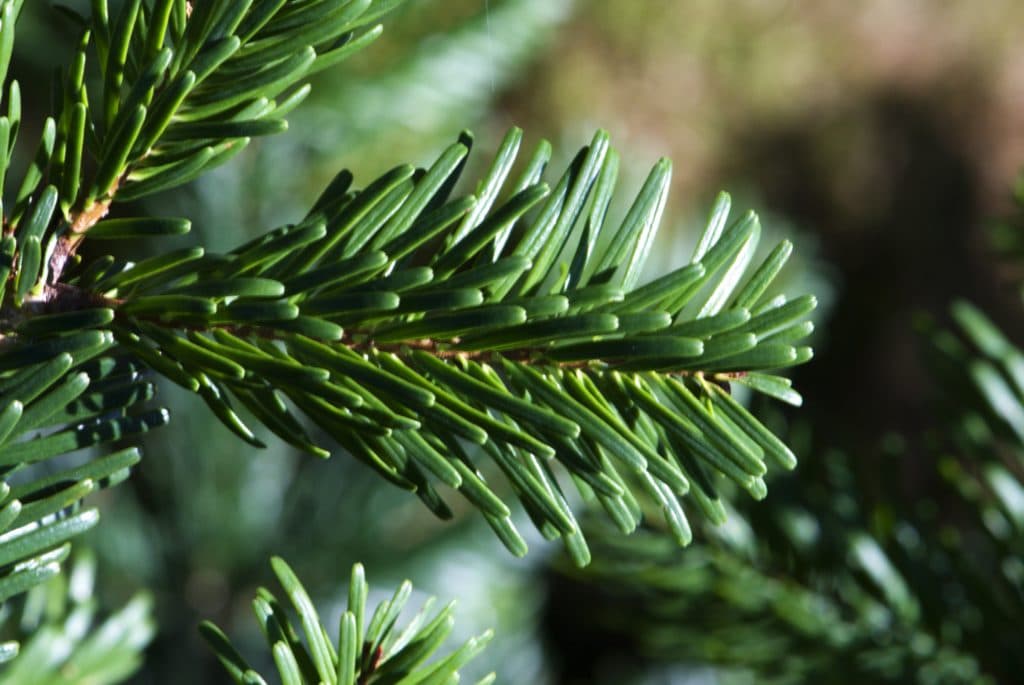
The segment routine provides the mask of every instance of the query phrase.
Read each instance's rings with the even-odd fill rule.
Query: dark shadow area
[[[840,279],[837,300],[816,346],[815,362],[795,371],[794,381],[806,399],[802,413],[820,431],[853,450],[868,448],[889,431],[917,432],[931,421],[926,399],[928,375],[921,364],[913,321],[923,311],[942,317],[952,298],[965,297],[987,304],[994,298],[993,282],[975,256],[979,229],[985,220],[978,205],[978,170],[973,169],[963,139],[944,125],[940,102],[884,91],[850,111],[796,121],[779,130],[759,131],[740,139],[735,147],[743,153],[727,176],[750,179],[750,185],[761,190],[764,208],[788,217],[821,236],[822,257],[836,269]]]

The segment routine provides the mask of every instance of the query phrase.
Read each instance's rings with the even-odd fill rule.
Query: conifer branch
[[[277,229],[222,256],[191,247],[132,263],[105,257],[69,270],[80,242],[182,234],[190,229],[187,219],[109,217],[115,204],[185,182],[241,150],[250,137],[283,131],[285,114],[305,97],[306,87],[274,100],[306,76],[375,38],[374,19],[392,3],[361,2],[260,6],[214,3],[190,9],[177,0],[157,6],[133,0],[111,18],[100,0],[64,79],[64,102],[42,135],[36,160],[8,217],[11,297],[4,301],[5,318],[15,326],[12,350],[44,336],[69,336],[86,321],[113,334],[119,350],[200,396],[225,424],[251,445],[263,445],[233,406],[238,402],[281,439],[318,456],[330,453],[307,434],[301,414],[390,481],[413,491],[440,517],[451,513],[435,485],[449,485],[478,508],[513,553],[526,552],[505,500],[488,483],[495,465],[545,535],[562,538],[582,565],[589,557],[568,497],[543,459],[557,458],[585,498],[596,499],[625,533],[640,525],[643,497],[658,502],[678,543],[692,538],[680,497],[714,521],[725,517],[714,480],[723,475],[757,498],[764,497],[767,463],[793,468],[794,455],[725,390],[729,381],[799,404],[787,380],[767,372],[808,361],[813,297],[771,297],[770,288],[792,248],[784,241],[751,271],[761,227],[753,213],[728,223],[729,198],[721,196],[690,264],[643,285],[637,285],[666,200],[671,165],[659,161],[620,223],[607,220],[617,176],[617,154],[602,131],[550,185],[542,180],[551,154],[546,143],[517,165],[523,133],[511,130],[472,195],[453,196],[473,140],[465,134],[426,170],[399,166],[359,191],[342,171],[302,222]],[[104,84],[100,94],[88,96],[83,74],[93,52]],[[82,159],[93,154],[96,168],[85,184]]]
[[[368,685],[372,683],[403,683],[407,685],[459,682],[459,671],[482,652],[492,637],[492,630],[470,638],[455,651],[439,659],[433,657],[453,631],[453,601],[430,617],[434,598],[429,598],[423,607],[401,630],[397,621],[411,596],[412,586],[408,580],[397,588],[393,596],[369,612],[367,604],[369,589],[362,565],[356,564],[352,569],[346,610],[342,615],[337,643],[329,641],[327,628],[300,580],[282,558],[274,557],[270,565],[297,615],[299,630],[295,627],[286,609],[270,590],[259,588],[253,607],[281,680],[296,685],[316,685],[321,682],[341,685]],[[227,636],[210,621],[199,626],[201,634],[236,683],[266,683],[264,679],[233,646]],[[476,685],[489,685],[496,680],[492,672]]]
[[[73,60],[61,75],[55,112],[42,128],[35,156],[5,214],[0,256],[0,469],[33,473],[33,466],[87,448],[102,448],[94,460],[0,493],[0,598],[13,596],[59,571],[71,538],[97,523],[95,510],[80,510],[80,501],[97,488],[123,480],[140,455],[111,446],[167,423],[167,411],[149,408],[154,372],[200,396],[216,417],[251,446],[264,445],[236,406],[290,445],[321,458],[342,450],[418,497],[442,519],[453,515],[445,498],[451,490],[477,509],[511,553],[525,555],[527,544],[513,522],[514,498],[546,538],[562,540],[576,565],[587,565],[591,555],[577,518],[580,498],[605,511],[620,532],[631,533],[655,510],[676,544],[689,545],[694,512],[716,523],[726,518],[722,484],[729,481],[758,500],[765,496],[768,467],[792,469],[796,459],[788,447],[730,395],[729,381],[798,405],[801,398],[777,371],[810,360],[812,295],[788,299],[773,285],[793,247],[786,241],[759,255],[760,223],[752,212],[730,221],[730,198],[720,195],[690,262],[645,284],[641,280],[667,198],[672,165],[659,160],[623,217],[611,220],[619,157],[602,131],[557,176],[547,178],[552,146],[545,142],[521,160],[522,131],[509,131],[484,175],[461,197],[459,183],[474,140],[465,133],[426,169],[398,166],[360,189],[341,171],[306,216],[220,255],[193,246],[138,260],[101,256],[84,263],[77,253],[81,243],[183,235],[192,227],[187,218],[118,216],[117,206],[187,182],[238,153],[254,137],[283,132],[288,114],[310,91],[300,82],[373,41],[393,0],[234,3],[126,0],[111,17],[106,0],[94,0]],[[329,645],[312,645],[313,675],[292,645],[274,642],[275,654],[310,677],[336,672]],[[360,681],[407,666],[375,638],[360,654]],[[11,83],[0,126],[0,153],[14,146],[21,115],[17,83]],[[20,0],[0,0],[0,48],[9,47]],[[435,668],[422,675],[432,683],[445,679]],[[455,662],[476,650],[476,642],[456,653]]]
[[[548,153],[543,143],[516,183],[508,181],[523,134],[513,129],[472,196],[455,196],[471,139],[465,135],[426,170],[398,167],[357,191],[348,172],[341,172],[305,218],[219,256],[190,248],[131,264],[112,259],[70,281],[119,303],[113,330],[118,341],[173,381],[200,395],[228,427],[253,446],[263,445],[235,408],[237,402],[283,440],[320,457],[331,451],[308,436],[297,409],[346,450],[396,484],[413,491],[441,518],[451,514],[434,483],[453,487],[478,508],[513,553],[526,552],[500,491],[511,489],[547,536],[564,538],[581,565],[589,558],[568,498],[539,457],[554,458],[567,468],[584,497],[596,499],[627,533],[640,524],[643,497],[657,502],[680,545],[692,538],[680,497],[716,522],[725,518],[715,482],[721,474],[760,500],[768,463],[791,469],[796,460],[785,446],[729,395],[732,381],[796,404],[801,400],[786,380],[767,371],[808,361],[811,351],[798,343],[814,329],[806,318],[816,305],[813,296],[787,299],[770,291],[792,248],[784,241],[751,269],[761,227],[752,213],[729,223],[729,197],[720,196],[691,263],[641,286],[636,283],[657,228],[669,181],[669,163],[660,161],[619,225],[608,220],[616,156],[602,132],[550,186],[539,177]],[[483,459],[499,467],[508,485],[492,486]]]

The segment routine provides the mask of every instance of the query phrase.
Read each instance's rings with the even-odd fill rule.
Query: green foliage
[[[784,379],[761,372],[809,360],[809,349],[792,345],[812,330],[804,319],[815,303],[809,296],[790,301],[763,296],[791,250],[784,242],[749,276],[745,274],[761,230],[753,214],[727,225],[728,196],[721,197],[692,263],[639,288],[635,286],[664,202],[669,167],[659,164],[620,225],[604,223],[614,181],[615,156],[600,133],[551,189],[534,177],[548,162],[543,143],[505,202],[495,202],[515,160],[522,134],[512,130],[474,196],[448,200],[468,149],[458,142],[425,171],[399,166],[357,193],[347,191],[351,180],[343,171],[302,223],[283,227],[221,256],[187,248],[128,265],[109,258],[103,275],[84,274],[89,285],[120,304],[115,337],[178,384],[199,393],[221,420],[252,445],[261,445],[228,401],[232,396],[285,441],[319,456],[329,453],[307,434],[283,397],[359,459],[417,495],[440,517],[451,515],[434,482],[455,488],[486,517],[513,553],[525,553],[525,544],[511,523],[510,510],[487,484],[477,464],[481,452],[495,461],[546,536],[565,537],[581,564],[588,558],[568,502],[543,459],[555,458],[567,467],[584,496],[596,497],[627,533],[641,518],[634,487],[661,505],[681,545],[689,541],[689,526],[676,498],[692,492],[697,507],[715,519],[723,516],[712,474],[723,473],[760,499],[767,459],[788,469],[796,463],[788,449],[717,384],[731,379],[794,403],[800,400]]]
[[[955,418],[938,467],[939,473],[957,507],[950,511],[932,510],[919,527],[930,526],[938,530],[928,570],[934,580],[930,586],[929,602],[963,617],[963,641],[1002,679],[1023,666],[1015,635],[1024,612],[1024,568],[1021,563],[1024,540],[1024,397],[1024,354],[980,310],[960,300],[951,308],[961,334],[958,338],[940,334],[932,336],[937,358],[936,368]]]
[[[551,146],[543,140],[521,160],[522,132],[513,128],[466,195],[461,178],[474,140],[465,133],[428,167],[398,166],[361,188],[347,171],[338,173],[306,215],[220,255],[196,246],[164,250],[149,258],[80,257],[82,241],[158,240],[188,234],[188,218],[121,216],[125,204],[186,183],[237,154],[254,137],[283,132],[288,114],[310,93],[303,80],[365,46],[381,33],[377,20],[398,3],[391,0],[268,0],[203,2],[93,0],[89,17],[67,10],[80,35],[72,61],[57,76],[52,110],[16,192],[4,194],[0,268],[0,462],[4,470],[0,547],[0,599],[12,597],[58,572],[72,538],[98,520],[80,501],[95,489],[122,481],[140,457],[136,449],[110,446],[166,423],[167,411],[147,408],[156,374],[200,396],[212,414],[251,446],[261,447],[252,419],[294,447],[322,458],[338,446],[445,518],[453,515],[444,493],[452,489],[481,514],[510,552],[523,556],[527,543],[514,525],[511,492],[546,539],[561,539],[574,563],[584,567],[592,558],[576,514],[599,508],[622,534],[658,518],[676,545],[690,544],[692,512],[715,524],[726,520],[726,499],[740,489],[758,501],[766,495],[768,466],[793,469],[793,452],[731,395],[731,383],[798,406],[802,400],[778,371],[810,360],[812,295],[789,299],[773,286],[793,248],[786,240],[760,255],[760,224],[753,212],[731,219],[729,195],[720,195],[688,264],[640,284],[667,198],[671,165],[659,160],[622,218],[611,218],[620,158],[602,131],[559,173],[550,174]],[[292,572],[277,560],[274,569],[298,609],[307,641],[303,647],[269,594],[261,593],[256,607],[285,682],[447,682],[485,640],[472,641],[449,657],[422,667],[450,628],[448,611],[391,639],[406,588],[362,632],[363,592],[334,647]],[[19,85],[10,81],[0,122],[0,166],[5,172],[23,127]],[[0,0],[0,81],[5,78],[21,0]],[[204,629],[237,680],[251,682],[247,668],[209,626]],[[131,649],[117,657],[113,678],[131,671]]]
[[[253,608],[281,679],[285,685],[332,685],[379,684],[425,685],[458,682],[460,668],[479,654],[491,638],[490,631],[472,639],[443,658],[427,663],[449,636],[455,623],[452,614],[454,603],[450,603],[435,614],[429,614],[435,599],[429,598],[419,612],[402,628],[398,629],[398,619],[412,592],[412,583],[404,582],[389,600],[381,602],[371,614],[367,610],[368,586],[362,566],[358,564],[352,568],[347,609],[341,616],[337,641],[330,641],[328,630],[299,580],[286,562],[276,556],[270,561],[275,574],[298,616],[301,633],[294,627],[281,603],[270,591],[260,587],[253,602]],[[203,623],[200,631],[236,683],[262,683],[266,682],[232,646],[222,631],[211,623]],[[477,683],[483,685],[495,681],[492,673]]]
[[[70,550],[67,540],[95,526],[99,515],[95,508],[83,509],[82,499],[99,489],[122,482],[140,458],[137,448],[111,449],[109,444],[163,425],[169,419],[166,411],[140,406],[153,395],[153,385],[142,378],[139,365],[123,356],[109,356],[115,343],[109,331],[71,331],[64,335],[50,335],[41,343],[30,331],[25,340],[9,347],[0,356],[7,370],[0,374],[2,459],[5,478],[0,521],[2,528],[0,595],[5,601],[56,574]],[[38,317],[23,328],[32,331],[56,319],[83,319],[79,312]],[[87,461],[67,459],[63,454],[106,447],[106,455]],[[111,311],[93,309],[81,314],[100,315],[109,322]]]
[[[715,665],[726,682],[993,682],[1011,679],[1024,667],[1017,644],[1024,607],[1024,355],[981,311],[963,302],[953,305],[957,334],[926,326],[935,376],[948,394],[944,425],[912,440],[937,461],[935,498],[906,497],[898,478],[883,478],[871,498],[835,450],[793,475],[795,452],[731,392],[800,405],[801,397],[779,372],[809,360],[815,297],[782,295],[777,280],[793,250],[788,240],[762,250],[757,215],[732,216],[729,195],[718,197],[689,262],[642,283],[666,202],[672,165],[659,160],[621,217],[615,215],[620,157],[603,131],[559,170],[546,140],[523,153],[523,133],[510,129],[488,164],[471,164],[472,135],[465,133],[426,167],[397,166],[364,185],[340,171],[305,215],[221,254],[179,241],[192,228],[189,218],[138,216],[135,202],[187,183],[235,156],[252,138],[280,133],[311,90],[306,80],[372,42],[396,0],[92,1],[88,17],[65,9],[78,37],[71,61],[58,72],[48,119],[24,122],[20,85],[6,78],[23,0],[0,0],[0,200],[0,595],[5,611],[2,682],[118,682],[132,675],[154,630],[145,597],[99,623],[89,559],[61,575],[73,539],[99,521],[86,496],[124,480],[141,456],[132,443],[170,417],[150,404],[157,375],[199,396],[216,418],[254,448],[264,430],[316,458],[342,450],[447,519],[460,507],[475,509],[514,555],[526,554],[514,499],[543,537],[566,546],[559,573],[591,594],[572,614],[573,625],[597,626],[655,659]],[[453,628],[451,605],[431,615],[429,604],[399,630],[409,582],[369,614],[363,568],[356,564],[335,639],[292,569],[276,556],[270,563],[298,618],[296,623],[271,591],[260,588],[252,607],[283,683],[451,683],[491,638],[489,631],[438,657]],[[509,1],[467,24],[430,58],[462,61],[465,50],[489,55],[439,90],[404,91],[395,83],[423,80],[424,54],[350,97],[381,102],[359,129],[397,137],[410,130],[408,108],[445,119],[480,102],[497,63],[522,59],[568,4]],[[217,626],[205,622],[200,630],[235,682],[265,682]],[[1005,255],[1020,253],[1019,235],[1004,229],[995,234]],[[20,150],[29,149],[22,178],[5,178]],[[137,241],[176,246],[138,257]],[[80,257],[86,239],[112,254]],[[495,41],[488,21],[512,28]],[[774,502],[760,506],[771,480]]]
[[[152,638],[155,628],[150,612],[150,599],[143,595],[137,596],[119,611],[101,622],[97,621],[97,602],[94,596],[95,562],[90,556],[77,558],[69,574],[60,575],[34,587],[26,596],[16,622],[6,615],[7,629],[13,622],[16,636],[25,638],[24,643],[6,642],[0,648],[3,660],[8,661],[17,656],[12,665],[0,675],[0,684],[31,683],[42,685],[68,685],[84,683],[99,685],[122,682],[137,669],[141,661],[141,651]]]

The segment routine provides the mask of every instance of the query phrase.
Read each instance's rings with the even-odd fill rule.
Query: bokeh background
[[[492,150],[510,124],[525,128],[528,142],[548,138],[564,164],[598,127],[608,129],[623,159],[622,204],[660,155],[674,159],[674,187],[658,252],[662,269],[684,260],[717,190],[729,189],[737,206],[757,208],[772,237],[792,236],[798,250],[792,288],[822,294],[815,361],[794,374],[806,401],[798,416],[819,436],[813,444],[839,445],[855,462],[863,497],[870,497],[871,482],[888,477],[892,447],[931,421],[929,377],[920,362],[912,322],[921,311],[942,318],[949,299],[963,294],[986,306],[1014,334],[1023,332],[1016,279],[989,250],[988,227],[1008,210],[1016,172],[1024,161],[1024,8],[1018,0],[862,0],[411,0],[387,21],[385,34],[372,48],[319,78],[310,101],[292,116],[289,133],[257,143],[222,169],[141,209],[194,218],[192,240],[221,251],[283,222],[296,220],[338,168],[350,167],[364,183],[398,162],[427,162],[466,127],[475,131],[477,152]],[[104,601],[115,607],[141,587],[154,593],[160,630],[137,683],[224,682],[224,676],[200,642],[194,625],[212,617],[258,661],[258,636],[247,605],[257,586],[271,581],[267,557],[283,554],[323,604],[340,614],[349,566],[358,559],[366,564],[372,584],[384,589],[409,576],[424,593],[459,599],[458,630],[468,636],[492,625],[498,634],[482,660],[506,682],[560,683],[591,682],[648,683],[714,682],[713,674],[698,666],[651,660],[615,645],[614,634],[571,629],[580,602],[591,601],[549,570],[560,552],[534,539],[527,560],[512,560],[468,510],[446,524],[433,520],[417,502],[342,456],[321,462],[297,454],[268,435],[266,451],[246,447],[208,415],[200,401],[163,386],[160,399],[176,416],[171,428],[147,438],[144,461],[130,483],[102,496],[103,523],[90,542],[98,552]],[[46,112],[49,75],[71,49],[73,32],[45,2],[28,2],[20,28],[14,72],[21,80],[31,123]],[[899,474],[912,485],[919,466],[911,457]],[[813,465],[815,449],[799,457]]]

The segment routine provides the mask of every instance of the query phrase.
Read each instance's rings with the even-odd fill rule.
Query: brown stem
[[[44,287],[42,298],[35,303],[35,313],[60,313],[93,308],[109,308],[114,309],[124,301],[114,298],[109,298],[99,293],[63,283],[56,283]]]
[[[57,284],[69,260],[75,253],[88,231],[108,214],[116,193],[127,174],[117,178],[101,199],[93,201],[79,213],[71,217],[69,228],[67,232],[59,238],[50,259],[49,266],[49,284]]]
[[[423,339],[390,343],[380,343],[373,341],[370,334],[359,335],[360,340],[347,339],[342,341],[345,346],[354,351],[366,353],[380,352],[391,353],[401,356],[408,350],[417,350],[426,352],[438,358],[447,360],[456,359],[477,362],[489,362],[500,356],[511,361],[526,363],[541,361],[552,362],[544,357],[545,348],[535,347],[527,347],[496,352],[476,350],[462,350],[452,347],[458,344],[458,338],[447,341],[438,341],[430,339]],[[701,370],[681,370],[668,371],[668,375],[702,378],[715,382],[726,382],[747,376],[747,371],[708,372]],[[565,369],[588,368],[595,362],[608,363],[613,369],[615,360],[605,359],[564,362],[554,362],[555,366]]]
[[[589,368],[596,362],[608,363],[614,369],[614,359],[563,362],[552,362],[544,357],[545,347],[527,347],[496,352],[484,350],[461,350],[457,348],[459,338],[441,341],[426,338],[389,343],[374,342],[371,333],[358,332],[345,334],[339,343],[353,351],[365,354],[388,353],[403,357],[411,350],[422,351],[444,360],[461,360],[480,363],[491,363],[499,356],[518,363],[549,363],[563,369]],[[56,283],[45,287],[42,297],[35,299],[23,310],[0,313],[0,318],[9,330],[14,319],[23,320],[26,316],[57,313],[91,308],[106,307],[114,309],[120,318],[118,307],[125,301],[62,283]],[[242,337],[255,336],[270,340],[278,339],[280,332],[271,326],[258,326],[228,323],[203,326],[191,326],[176,322],[168,322],[156,316],[133,317],[158,326],[200,332],[218,329]],[[679,369],[665,373],[679,377],[691,377],[721,384],[746,376],[747,371],[708,372],[701,370]],[[336,341],[320,340],[325,343]]]
[[[566,362],[554,362],[544,357],[545,348],[533,347],[505,350],[498,352],[483,350],[457,350],[458,338],[442,341],[427,339],[410,340],[390,343],[380,343],[372,339],[372,334],[359,332],[346,333],[340,341],[319,340],[323,343],[338,343],[355,352],[365,354],[386,353],[404,357],[412,350],[425,352],[443,360],[460,360],[479,363],[492,363],[499,357],[519,363],[545,363],[563,369],[583,369],[591,367],[595,362],[608,363],[613,370],[615,360],[590,360]],[[224,331],[240,337],[254,336],[273,341],[279,337],[279,332],[271,326],[257,326],[229,323],[206,326],[190,326],[175,322],[170,324],[158,316],[139,316],[138,318],[154,325],[198,332],[203,332],[215,329]],[[681,369],[665,372],[671,376],[702,378],[711,382],[724,383],[746,376],[747,371],[711,372]],[[116,307],[122,301],[105,299],[106,304],[100,305]]]

